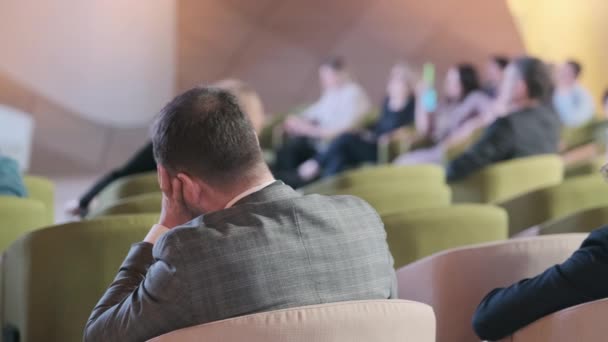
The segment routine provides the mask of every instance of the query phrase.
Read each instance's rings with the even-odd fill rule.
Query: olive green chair
[[[162,193],[157,192],[155,193],[151,193],[139,195],[121,199],[106,207],[100,209],[90,214],[90,217],[95,217],[115,215],[130,214],[156,213],[160,213],[162,204]]]
[[[54,221],[55,207],[54,208],[55,196],[55,187],[53,182],[46,178],[35,176],[30,175],[26,175],[24,178],[24,183],[28,193],[28,197],[39,201],[44,203],[47,208],[47,212],[49,220],[49,224],[52,224]]]
[[[509,227],[510,237],[529,228],[575,213],[580,210],[608,205],[608,185],[600,174],[586,176],[581,176],[568,179],[561,184],[534,191],[517,197],[499,204],[502,207],[506,209],[509,214]]]
[[[20,236],[26,233],[52,224],[49,217],[47,208],[43,202],[37,200],[26,198],[8,197],[0,196],[0,251],[5,249]]]
[[[582,210],[564,217],[541,224],[538,228],[538,234],[541,235],[572,233],[588,233],[594,230],[602,227],[608,224],[608,205],[594,208]]]
[[[56,226],[32,232],[13,243],[4,254],[2,268],[2,327],[13,327],[18,330],[21,342],[48,341],[58,341],[71,342],[82,341],[84,327],[93,308],[114,278],[131,245],[142,240],[152,225],[158,222],[158,215],[132,215],[111,217]]]
[[[497,203],[530,191],[561,183],[563,179],[564,167],[561,158],[557,155],[541,155],[532,157],[520,158],[499,163],[489,166],[463,181],[450,184],[452,188],[455,203],[469,202],[476,203]]]
[[[381,165],[383,166],[364,167],[346,172],[320,181],[299,189],[303,193],[308,194],[315,193],[328,195],[337,193],[347,188],[355,186],[387,184],[391,184],[396,187],[402,187],[441,184],[445,184],[445,174],[443,168],[433,165],[396,166],[392,165]]]
[[[436,184],[425,186],[420,186],[400,187],[389,184],[381,185],[369,185],[355,186],[345,189],[337,191],[334,195],[352,195],[363,199],[369,203],[378,213],[385,214],[407,210],[415,209],[441,207],[445,207],[451,205],[451,190],[446,184]]]
[[[156,172],[150,172],[146,173],[142,173],[118,179],[112,183],[98,195],[98,207],[101,208],[108,206],[119,200],[130,197],[148,193],[159,192],[160,190]]]
[[[422,258],[447,249],[480,243],[508,239],[508,222],[507,213],[502,209],[491,205],[471,204],[462,204],[449,207],[411,210],[381,216],[387,232],[387,239],[389,247],[395,260],[395,269]]]
[[[566,167],[565,174],[566,179],[574,177],[595,174],[597,174],[602,167],[607,163],[607,159],[605,155],[601,155],[581,162],[575,163]]]

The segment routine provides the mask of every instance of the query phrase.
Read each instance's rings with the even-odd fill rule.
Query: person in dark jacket
[[[561,125],[558,117],[551,107],[550,103],[553,89],[551,77],[546,66],[541,60],[531,57],[521,57],[514,60],[507,68],[505,78],[502,84],[497,105],[505,114],[488,127],[481,138],[471,148],[455,159],[447,167],[447,177],[450,182],[461,180],[491,164],[512,159],[540,154],[557,153],[559,144]]]
[[[382,105],[382,111],[378,121],[367,130],[345,133],[333,140],[325,150],[301,165],[298,171],[299,178],[304,184],[319,175],[325,177],[333,175],[368,162],[375,163],[378,159],[378,145],[381,140],[389,141],[393,135],[398,134],[400,128],[414,123],[415,114],[414,77],[410,69],[404,63],[399,63],[392,68],[387,85],[387,96]]]
[[[509,287],[492,290],[482,301],[473,317],[473,329],[482,340],[499,340],[510,335],[529,324],[543,317],[566,308],[608,297],[608,225],[591,233],[578,250],[562,264],[553,266],[534,278],[523,280]]]

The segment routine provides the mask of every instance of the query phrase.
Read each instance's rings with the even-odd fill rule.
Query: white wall
[[[118,127],[133,127],[146,125],[150,119],[173,94],[175,74],[176,6],[174,0],[3,0],[0,4],[0,71],[56,102],[95,122]]]

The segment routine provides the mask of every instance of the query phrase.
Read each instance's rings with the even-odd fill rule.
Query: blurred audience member
[[[497,97],[500,85],[502,81],[504,74],[505,69],[509,63],[509,59],[507,57],[499,55],[494,55],[489,58],[486,63],[485,70],[485,81],[483,89],[487,95],[493,98]]]
[[[602,100],[604,115],[605,118],[608,118],[608,90],[606,90],[602,99]]]
[[[562,264],[551,267],[538,276],[520,281],[508,287],[493,290],[486,296],[478,307],[473,318],[473,329],[482,340],[496,341],[513,334],[518,330],[543,317],[564,309],[588,302],[608,298],[608,227],[594,230],[576,252]]]
[[[393,260],[386,241],[386,233],[377,212],[362,200],[351,196],[303,196],[273,177],[265,162],[253,128],[233,96],[222,90],[200,87],[185,92],[166,105],[153,125],[152,136],[163,200],[158,224],[154,225],[142,242],[133,244],[114,280],[93,310],[85,329],[83,341],[143,341],[179,329],[254,313],[310,305],[347,301],[397,298]]]
[[[586,124],[593,119],[594,113],[594,104],[593,99],[589,92],[580,84],[579,80],[582,70],[581,64],[573,60],[568,60],[556,68],[556,90],[553,97],[553,104],[563,124],[568,127],[579,127]]]
[[[112,182],[118,179],[128,176],[140,173],[151,172],[156,170],[156,162],[153,155],[152,144],[153,143],[149,142],[121,167],[112,171],[104,176],[99,180],[77,201],[68,204],[68,211],[71,215],[83,217],[87,215],[90,204],[95,197]],[[216,87],[227,90],[236,96],[239,102],[252,124],[258,134],[260,133],[264,123],[265,115],[261,99],[255,91],[249,85],[239,80],[229,79],[220,81],[214,84]]]
[[[326,60],[320,67],[319,75],[322,91],[322,95],[319,100],[299,115],[292,115],[287,118],[284,124],[287,140],[277,153],[277,158],[273,170],[278,178],[283,178],[284,173],[293,173],[301,163],[313,157],[323,149],[325,143],[342,134],[356,127],[370,108],[370,103],[368,97],[362,88],[352,80],[347,71],[344,59],[337,57]]]
[[[544,63],[538,59],[530,57],[522,57],[514,60],[507,68],[499,96],[497,107],[503,107],[504,116],[496,120],[485,132],[481,139],[468,150],[449,164],[447,168],[448,181],[455,181],[460,180],[490,164],[511,159],[546,153],[557,153],[560,135],[560,120],[551,108],[550,103],[553,87],[551,77]]]
[[[327,150],[317,154],[315,158],[307,161],[299,167],[298,173],[303,183],[310,181],[321,173],[322,177],[330,176],[367,162],[375,163],[378,159],[378,141],[390,142],[391,136],[398,134],[398,129],[404,126],[413,124],[414,120],[415,98],[413,94],[415,80],[412,71],[404,64],[396,64],[391,71],[387,86],[387,96],[383,103],[381,115],[376,123],[369,129],[358,132],[344,133],[331,142]]]
[[[418,131],[430,139],[432,147],[421,149],[402,155],[395,160],[395,164],[438,163],[442,163],[444,158],[444,152],[450,147],[465,141],[479,128],[484,127],[491,123],[495,118],[489,110],[492,100],[480,88],[476,70],[471,64],[461,64],[450,69],[446,75],[444,86],[444,100],[435,113],[430,113],[426,111],[420,100],[425,90],[425,85],[419,85],[416,104],[416,115]]]
[[[4,156],[0,152],[0,196],[7,196],[26,197],[27,193],[18,164],[14,159]]]

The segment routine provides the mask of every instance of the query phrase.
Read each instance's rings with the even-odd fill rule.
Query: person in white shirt
[[[589,92],[580,84],[579,79],[582,69],[581,65],[577,62],[573,60],[568,60],[558,67],[556,77],[557,88],[553,96],[553,104],[555,109],[558,113],[562,124],[567,127],[579,127],[584,125],[593,119],[595,109],[593,99]]]
[[[319,100],[298,115],[290,115],[285,121],[283,127],[287,136],[286,142],[277,152],[277,159],[273,168],[276,176],[290,184],[289,175],[303,162],[311,158],[318,152],[323,149],[327,142],[340,135],[354,128],[371,108],[369,99],[362,87],[353,81],[347,71],[344,60],[339,57],[333,57],[325,61],[319,68],[319,77],[322,90],[322,94]]]

